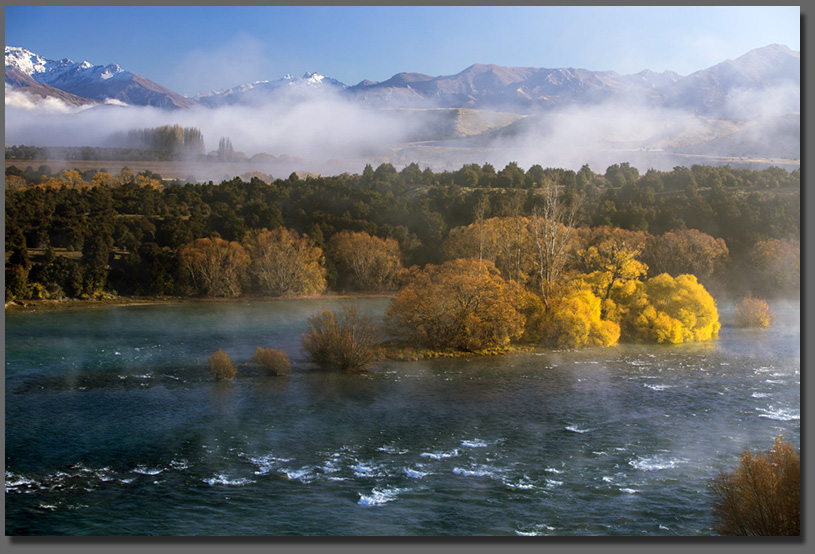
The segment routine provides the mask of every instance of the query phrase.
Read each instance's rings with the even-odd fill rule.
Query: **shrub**
[[[775,313],[769,307],[765,300],[751,297],[746,297],[736,307],[736,324],[742,327],[756,327],[760,328],[767,327],[774,321]]]
[[[779,436],[770,451],[753,454],[746,450],[742,454],[738,468],[730,473],[723,472],[713,479],[710,486],[716,498],[713,513],[718,522],[716,528],[717,532],[723,535],[752,536],[800,536],[800,454]]]
[[[309,318],[310,329],[302,336],[302,346],[310,361],[324,368],[337,369],[344,372],[353,373],[366,371],[378,356],[381,339],[379,329],[369,317],[360,316],[356,307],[345,307],[340,314],[325,309],[319,314]]]
[[[256,351],[251,360],[263,368],[268,375],[285,375],[289,373],[290,369],[290,361],[288,355],[283,351],[272,348],[267,348],[257,347]]]
[[[234,379],[237,373],[237,369],[232,362],[226,352],[222,349],[219,349],[210,355],[209,362],[209,367],[210,371],[216,380],[230,380]]]

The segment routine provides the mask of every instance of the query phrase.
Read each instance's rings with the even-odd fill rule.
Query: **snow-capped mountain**
[[[116,64],[104,65],[94,65],[88,61],[76,62],[69,59],[49,60],[23,48],[5,46],[6,82],[10,81],[8,74],[12,73],[12,84],[20,79],[18,74],[26,76],[39,84],[49,86],[79,98],[85,98],[94,101],[116,100],[133,105],[147,105],[165,108],[184,108],[193,105],[190,100],[142,76],[125,70]]]
[[[707,117],[754,118],[757,108],[766,111],[768,92],[773,101],[770,107],[775,114],[800,112],[800,53],[780,45],[770,45],[684,77],[670,71],[658,73],[647,70],[631,75],[622,75],[612,71],[592,71],[576,68],[507,67],[489,64],[475,64],[454,75],[435,77],[419,73],[398,73],[384,82],[363,81],[353,87],[319,73],[307,73],[298,78],[288,75],[276,80],[263,80],[187,98],[114,64],[103,66],[63,59],[58,61],[48,60],[25,49],[6,46],[6,83],[13,87],[32,87],[31,79],[41,86],[27,89],[42,96],[58,94],[52,89],[59,90],[74,102],[84,98],[102,101],[113,99],[136,105],[150,105],[165,108],[185,108],[197,104],[212,107],[224,105],[275,102],[292,103],[328,92],[341,95],[366,106],[389,108],[428,108],[433,107],[499,110],[523,114],[552,111],[565,107],[597,104],[613,100],[654,107],[668,107]]]
[[[309,94],[327,89],[341,91],[347,88],[342,82],[315,72],[308,72],[298,79],[289,74],[280,79],[272,81],[268,80],[258,81],[223,90],[219,90],[197,95],[192,100],[204,105],[215,106],[229,104],[260,102],[271,99],[282,91],[299,95]]]

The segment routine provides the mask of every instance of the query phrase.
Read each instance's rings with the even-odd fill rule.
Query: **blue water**
[[[574,351],[539,351],[498,357],[382,363],[372,374],[346,375],[315,371],[303,359],[298,347],[309,316],[351,300],[252,301],[104,307],[6,315],[6,535],[19,535],[705,535],[714,534],[708,481],[720,471],[733,469],[743,448],[768,449],[779,432],[797,447],[800,441],[800,315],[797,303],[774,306],[779,318],[768,330],[745,330],[731,326],[732,310],[720,308],[724,325],[718,341],[676,346],[632,345]],[[292,375],[268,378],[249,362],[257,346],[283,348],[292,358]],[[240,367],[236,381],[213,382],[206,365],[210,353],[222,347]],[[380,316],[388,299],[354,300],[366,312]]]

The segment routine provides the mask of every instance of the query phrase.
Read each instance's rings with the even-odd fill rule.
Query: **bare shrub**
[[[355,306],[344,308],[339,314],[326,310],[308,319],[311,328],[302,336],[302,346],[310,361],[322,367],[336,369],[350,373],[365,372],[378,357],[381,338],[377,325],[367,316],[361,316]]]
[[[210,355],[209,362],[209,367],[210,371],[216,380],[230,380],[234,379],[237,373],[237,369],[230,359],[227,353],[223,349],[219,349]]]
[[[269,375],[287,375],[290,370],[290,361],[288,355],[283,351],[272,348],[257,347],[256,351],[251,360],[258,364]]]
[[[770,451],[753,454],[746,450],[742,453],[738,468],[730,473],[723,472],[713,479],[710,486],[716,498],[713,512],[718,522],[716,529],[721,535],[750,536],[800,536],[800,454],[779,435]]]
[[[746,297],[736,306],[736,324],[743,327],[755,327],[760,328],[767,327],[774,321],[775,313],[769,307],[765,300],[751,297]]]

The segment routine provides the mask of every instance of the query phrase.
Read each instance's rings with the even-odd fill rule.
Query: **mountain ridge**
[[[739,95],[800,86],[800,53],[778,43],[752,50],[739,57],[684,76],[671,71],[656,72],[646,69],[634,74],[620,74],[614,71],[593,71],[574,67],[560,68],[526,67],[476,63],[453,75],[432,76],[416,72],[397,73],[383,82],[364,80],[352,87],[319,73],[305,73],[300,79],[288,75],[276,80],[265,80],[187,97],[179,94],[143,76],[131,73],[114,64],[104,66],[64,59],[48,60],[23,48],[6,46],[6,81],[14,88],[20,88],[20,76],[8,73],[10,66],[40,84],[74,96],[72,104],[84,97],[97,101],[111,99],[134,105],[146,105],[169,109],[247,103],[276,99],[281,93],[312,94],[323,89],[338,92],[358,103],[372,107],[423,108],[439,107],[499,110],[528,114],[538,111],[550,111],[576,105],[591,105],[611,100],[635,98],[646,106],[675,108],[710,117],[744,117],[747,111],[734,104]],[[779,110],[800,111],[800,95],[791,93]],[[59,93],[47,88],[38,88],[37,95],[60,97]]]

